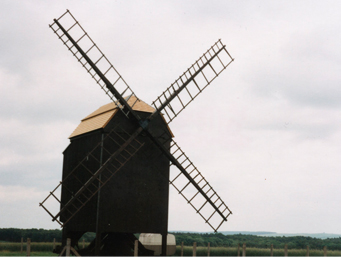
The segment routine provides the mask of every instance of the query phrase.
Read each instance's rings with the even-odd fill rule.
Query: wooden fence
[[[71,246],[71,239],[69,238],[68,237],[66,246],[64,247],[60,255],[60,256],[64,254],[65,251],[66,256],[70,256],[70,253],[73,252],[75,256],[80,256],[76,250],[72,247]],[[31,254],[31,239],[29,238],[27,238],[26,245],[26,256],[30,256]],[[21,243],[20,252],[22,255],[23,251],[24,241],[22,237],[21,239]],[[54,238],[53,243],[53,252],[56,248],[56,241]],[[83,238],[82,246],[84,250],[85,247],[85,240]]]
[[[63,249],[60,255],[64,254],[69,257],[72,251],[75,256],[80,256],[76,250],[72,247],[71,246],[71,239],[69,238],[68,237],[66,246]],[[237,249],[237,256],[247,256],[247,252],[246,243],[243,243],[242,247],[241,248],[239,243]],[[31,254],[31,239],[27,237],[26,246],[26,256],[30,256]],[[134,256],[138,256],[138,240],[135,240],[134,251]],[[193,244],[193,256],[196,256],[197,250],[197,244],[195,241]],[[180,256],[184,256],[184,244],[182,241],[181,245]],[[288,256],[288,249],[287,244],[285,244],[284,249],[284,256]],[[273,256],[274,251],[273,244],[271,244],[270,249],[270,256]],[[24,241],[22,237],[21,240],[21,250],[20,252],[22,255],[23,251]],[[207,256],[210,256],[210,243],[208,243],[207,248]],[[327,256],[327,248],[325,245],[323,249],[324,256]],[[53,243],[53,250],[57,249],[56,248],[56,241],[54,238]],[[307,246],[306,252],[306,256],[309,256],[309,246]],[[83,238],[82,247],[85,248],[85,242]]]
[[[237,250],[237,256],[246,256],[247,254],[246,243],[243,243],[242,248],[242,252],[238,243]],[[197,249],[197,244],[195,241],[193,244],[193,256],[196,256]],[[284,256],[288,256],[288,249],[287,244],[285,244],[284,249]],[[182,241],[181,246],[180,255],[183,256],[184,250],[184,244]],[[207,256],[210,256],[210,243],[208,243],[207,248]],[[271,244],[270,249],[270,256],[273,256],[273,244]],[[325,245],[323,249],[324,256],[327,256],[327,248]],[[309,246],[307,246],[306,255],[307,256],[309,256]]]

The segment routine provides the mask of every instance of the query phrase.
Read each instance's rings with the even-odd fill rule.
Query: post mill
[[[62,16],[54,20],[50,27],[57,36],[109,97],[112,101],[85,117],[70,136],[70,143],[64,152],[62,180],[39,205],[63,228],[63,245],[67,244],[65,239],[70,237],[73,248],[85,232],[96,232],[96,238],[85,250],[79,250],[82,255],[131,255],[136,233],[158,233],[162,235],[162,254],[166,255],[166,239],[168,231],[168,214],[169,184],[175,188],[214,231],[218,230],[232,212],[223,201],[176,142],[169,125],[233,60],[220,39],[215,43],[150,105],[138,98],[119,73],[102,52],[71,13],[67,10]],[[60,207],[57,213],[52,213],[47,205],[48,201],[57,201]],[[139,255],[152,255],[139,244]],[[170,176],[170,165],[178,168],[178,173]],[[56,193],[61,191],[60,196]]]

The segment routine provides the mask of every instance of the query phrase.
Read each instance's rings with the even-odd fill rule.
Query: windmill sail
[[[135,96],[138,102],[138,99],[134,93],[120,74],[102,52],[88,34],[70,12],[68,9],[64,14],[53,22],[50,27],[68,49],[77,59],[96,82],[100,86],[113,102],[115,102],[124,114],[128,117],[129,113],[133,113],[133,115],[137,115],[132,109],[135,103],[131,106],[127,104],[128,99],[124,99],[124,96]]]
[[[194,209],[215,232],[216,232],[232,213],[232,212],[206,179],[177,143],[168,135],[167,130],[163,130],[165,132],[157,136],[150,136],[155,140],[150,144],[155,144],[159,146],[160,154],[166,155],[170,161],[170,168],[174,167],[171,172],[169,182],[177,191]],[[164,148],[165,143],[170,141],[169,148]],[[148,158],[152,158],[154,156],[148,156]]]
[[[171,153],[180,165],[181,165],[188,175],[186,175],[182,170],[177,174],[170,178],[170,183],[185,199],[215,232],[219,229],[223,222],[227,220],[228,216],[232,213],[228,207],[209,183],[202,175],[194,164],[178,145],[175,141],[172,141],[170,147]],[[191,183],[195,188],[189,188]],[[185,175],[186,179],[183,178]]]
[[[151,104],[155,107],[157,113],[164,111],[167,124],[168,124],[177,117],[179,113],[183,111],[187,106],[190,103],[233,61],[233,59],[228,52],[225,45],[219,40],[210,48],[192,65],[170,86]]]
[[[177,167],[180,172],[169,181],[174,187],[206,222],[210,225],[213,230],[217,231],[223,222],[227,221],[227,217],[232,213],[216,192],[185,153],[181,149],[176,142],[172,140],[170,145],[170,149],[165,148],[163,142],[170,140],[170,138],[158,137],[151,135],[149,135],[153,142],[158,146],[161,151],[170,161],[173,166]],[[190,196],[186,193],[194,194]],[[150,134],[150,131],[146,132]]]
[[[135,138],[141,133],[142,129],[138,129],[134,134],[130,134],[118,125],[109,132],[101,142],[99,142],[95,148],[85,156],[83,160],[71,170],[71,171],[47,197],[40,204],[49,214],[52,218],[53,221],[57,221],[62,227],[66,225],[97,193],[135,154],[135,153],[144,145]],[[45,206],[45,202],[52,200],[56,200],[59,204],[62,204],[60,211],[56,214],[52,214]],[[64,190],[69,192],[63,192],[68,195],[68,201],[64,205],[55,193],[55,191],[62,186]],[[102,164],[101,155],[109,156]],[[94,165],[100,168],[93,170]],[[104,152],[104,154],[99,154],[99,152]],[[84,170],[89,173],[84,174]]]

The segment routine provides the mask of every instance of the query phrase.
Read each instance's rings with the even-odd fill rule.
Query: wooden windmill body
[[[116,253],[112,247],[113,242],[121,240],[119,245],[126,245],[128,250],[132,233],[162,233],[162,254],[166,255],[166,238],[168,227],[168,211],[169,183],[177,190],[215,232],[219,228],[231,213],[227,206],[189,158],[173,139],[173,135],[168,125],[175,118],[233,61],[220,39],[208,50],[149,106],[138,98],[121,76],[68,10],[60,18],[56,19],[50,27],[111,99],[112,103],[103,106],[85,118],[70,137],[70,144],[64,152],[63,178],[58,186],[40,204],[51,216],[53,221],[57,221],[63,228],[63,244],[67,237],[71,237],[75,246],[82,233],[91,231],[96,233],[95,251],[86,251],[86,255],[129,254],[129,251]],[[60,210],[53,215],[45,206],[50,199],[56,199],[60,204]],[[170,165],[176,166],[180,172],[172,176],[170,175]],[[141,245],[141,254],[148,254]],[[55,193],[61,188],[60,199]]]
[[[71,223],[66,228],[71,231],[96,232],[96,224],[101,232],[132,233],[163,233],[167,231],[168,209],[169,175],[169,161],[157,148],[146,135],[140,134],[136,140],[144,144],[143,151],[138,151],[132,158],[100,191],[100,198],[94,197],[76,214]],[[94,157],[87,160],[87,167],[93,170],[97,168],[109,158],[108,152],[114,152],[118,146],[113,141],[119,141],[127,132],[136,130],[136,126],[132,125],[118,109],[115,104],[111,103],[100,108],[82,120],[82,122],[70,136],[70,144],[64,152],[63,178],[67,177],[73,170],[99,142],[104,142],[93,153]],[[77,192],[92,175],[82,165],[75,173],[76,179],[70,180],[65,184],[65,188],[71,188]],[[153,129],[155,133],[160,134],[167,132],[167,138],[173,136],[163,118],[159,116],[155,121]],[[139,100],[139,104],[134,109],[142,116],[148,116],[155,109]],[[61,203],[66,203],[71,199],[72,193],[65,189],[62,193]],[[101,217],[97,225],[97,210]],[[67,218],[62,216],[60,221],[65,222]],[[165,142],[165,147],[169,147],[170,141]],[[116,131],[108,137],[107,135],[114,129]]]

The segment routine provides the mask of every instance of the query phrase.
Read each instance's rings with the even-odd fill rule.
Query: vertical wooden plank
[[[54,237],[53,242],[53,251],[55,251],[56,247],[56,239]]]
[[[22,255],[23,249],[23,237],[21,237],[21,248],[20,252]]]
[[[307,252],[306,256],[309,256],[309,245],[307,245]]]
[[[27,246],[26,253],[27,251],[26,256],[30,256],[31,248],[31,239],[29,238],[27,238]]]
[[[183,256],[183,252],[184,242],[181,242],[181,256]]]
[[[66,256],[70,256],[71,246],[71,239],[69,238],[67,238],[66,249]]]
[[[239,257],[240,255],[240,244],[238,242],[237,255]]]
[[[210,256],[210,242],[208,242],[207,256]]]
[[[325,245],[323,249],[324,251],[324,256],[327,256],[327,247]]]
[[[134,256],[138,256],[138,240],[135,240],[134,249]]]
[[[82,244],[84,250],[85,247],[85,240],[84,238]]]
[[[194,242],[193,245],[193,257],[197,256],[196,255],[196,242]]]
[[[288,256],[288,251],[287,244],[285,244],[284,249],[284,256]]]
[[[273,244],[271,244],[270,252],[270,256],[273,256]]]
[[[242,256],[246,256],[246,243],[243,243]]]

